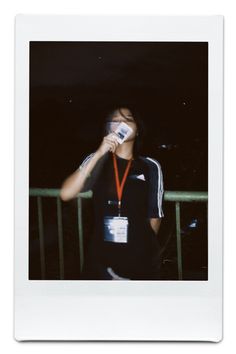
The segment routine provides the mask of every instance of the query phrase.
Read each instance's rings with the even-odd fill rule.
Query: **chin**
[[[123,142],[125,143],[126,142],[135,141],[135,137],[130,137]]]

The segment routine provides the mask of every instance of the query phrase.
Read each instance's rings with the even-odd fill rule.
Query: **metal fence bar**
[[[164,200],[170,202],[207,202],[208,200],[208,193],[206,192],[198,192],[186,191],[188,192],[180,191],[165,191],[164,196]]]
[[[206,192],[198,191],[200,192],[184,191],[165,191],[164,195],[164,199],[165,201],[174,202],[207,202],[208,200],[208,193]],[[29,191],[30,196],[56,197],[60,195],[60,189],[38,188],[30,188]],[[81,193],[77,194],[82,198],[91,198],[93,194],[91,190],[86,192]]]
[[[83,238],[83,232],[82,215],[82,201],[81,197],[79,197],[77,198],[77,202],[78,220],[78,225],[79,241],[79,245],[80,263],[80,271],[82,271],[83,264],[84,260],[84,255]]]
[[[182,250],[181,239],[181,235],[180,216],[180,203],[178,202],[175,203],[176,217],[176,230],[177,248],[177,255],[178,273],[178,279],[181,280],[182,280],[183,276],[182,267]]]
[[[33,197],[34,196],[51,197],[59,197],[61,189],[49,188],[30,188],[29,191],[29,195]],[[77,195],[83,198],[91,198],[92,196],[92,191],[88,191],[80,193]]]
[[[64,257],[63,238],[63,234],[62,223],[62,219],[61,202],[60,197],[57,197],[57,215],[58,231],[58,235],[59,253],[59,269],[60,279],[64,279]]]
[[[39,195],[37,198],[37,203],[38,219],[39,235],[40,253],[40,260],[41,274],[41,278],[42,280],[45,279],[46,275],[45,256],[44,236],[43,223],[42,203],[41,197]]]

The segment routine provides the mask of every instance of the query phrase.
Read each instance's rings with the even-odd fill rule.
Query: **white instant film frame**
[[[223,16],[104,16],[16,15],[15,33],[15,259],[15,301],[14,336],[18,341],[29,340],[127,340],[220,341],[222,337],[222,207],[223,129]],[[29,159],[29,41],[182,41],[208,42],[209,56],[209,191],[208,218],[208,281],[56,281],[36,281],[28,280],[28,239]]]

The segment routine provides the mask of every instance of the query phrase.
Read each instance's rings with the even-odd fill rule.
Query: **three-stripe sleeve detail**
[[[82,169],[85,164],[92,158],[95,153],[94,152],[90,154],[82,161],[82,162],[79,167],[78,170]]]
[[[163,176],[161,167],[159,163],[154,159],[149,157],[145,157],[148,161],[152,162],[157,170],[158,179],[157,190],[155,188],[157,206],[158,212],[158,216],[160,217],[164,217],[164,214],[162,208],[162,203],[164,190],[163,185]]]

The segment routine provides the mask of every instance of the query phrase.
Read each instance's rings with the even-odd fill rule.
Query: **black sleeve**
[[[99,176],[102,170],[103,165],[107,157],[108,157],[106,153],[105,155],[101,157],[94,167],[91,174],[90,174],[86,180],[83,188],[81,191],[81,192],[85,192],[89,190],[93,190],[94,189]],[[82,162],[79,166],[77,170],[81,170],[89,161],[94,155],[96,153],[94,152],[84,157]]]
[[[90,160],[95,153],[94,152],[90,154],[85,156],[85,157],[79,166],[77,170],[81,170],[86,163]]]
[[[161,166],[158,161],[152,158],[146,158],[148,159],[149,169],[149,185],[148,206],[148,217],[151,218],[163,218],[164,216],[163,210],[162,208],[164,191],[163,180],[163,176]]]

